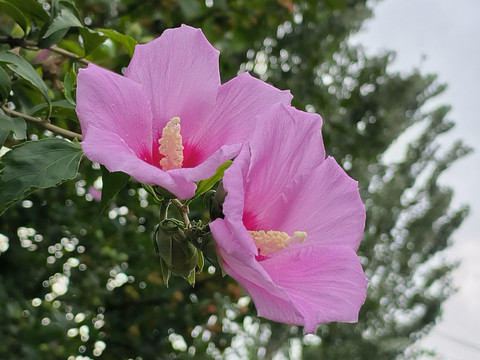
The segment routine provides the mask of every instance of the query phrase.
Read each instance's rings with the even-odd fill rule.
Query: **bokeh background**
[[[479,116],[476,110],[477,99],[475,86],[480,76],[480,3],[464,0],[456,2],[430,0],[412,1],[384,0],[374,7],[374,18],[366,21],[361,31],[354,36],[351,41],[365,46],[368,52],[373,54],[388,50],[395,51],[396,55],[392,67],[402,73],[418,67],[421,71],[437,73],[440,80],[448,84],[446,91],[429,105],[435,106],[442,102],[450,104],[452,108],[449,117],[456,122],[456,126],[439,140],[446,145],[460,138],[475,148],[474,152],[454,165],[441,177],[440,182],[453,187],[454,193],[453,204],[470,204],[471,214],[452,238],[452,247],[444,253],[447,258],[461,260],[460,267],[453,272],[457,291],[445,304],[442,318],[422,344],[437,350],[439,359],[475,359],[480,357],[480,308],[477,301],[480,295],[480,264],[478,260],[480,253],[479,225],[480,221],[480,193],[476,190],[480,174],[478,168],[480,161],[478,146],[480,135],[480,127]],[[418,129],[413,128],[396,141],[389,155],[391,160],[401,154],[405,145],[418,133]]]
[[[473,103],[475,80],[478,76],[478,8],[465,0],[454,6],[445,1],[263,0],[254,1],[198,0],[139,1],[134,0],[66,1],[4,0],[17,7],[31,23],[30,31],[23,31],[5,5],[0,9],[0,51],[10,49],[6,37],[27,38],[31,45],[13,48],[41,73],[56,105],[51,121],[74,131],[81,131],[64,87],[67,79],[72,79],[82,64],[48,49],[53,44],[120,73],[128,64],[133,42],[146,42],[160,35],[165,29],[185,23],[200,28],[221,53],[220,63],[223,82],[244,70],[282,89],[291,89],[296,107],[323,115],[325,148],[358,181],[367,212],[366,230],[359,254],[370,284],[358,324],[321,324],[316,335],[303,336],[301,328],[270,322],[256,317],[254,305],[234,280],[223,276],[213,263],[198,278],[194,289],[181,278],[173,278],[165,288],[151,240],[159,209],[142,187],[131,179],[105,210],[95,197],[103,185],[101,167],[83,159],[78,177],[57,187],[35,192],[0,216],[0,358],[11,359],[286,359],[384,359],[445,358],[476,359],[478,320],[478,267],[473,263],[478,250],[475,215],[478,219],[478,194],[474,189],[479,155],[470,153],[479,133]],[[40,94],[8,70],[13,92],[3,101],[25,114],[40,114],[44,100]],[[45,41],[41,32],[67,11],[82,24],[67,27]],[[28,134],[32,140],[53,135],[29,125]],[[191,206],[194,219],[207,219],[199,200]],[[6,148],[22,142],[11,133],[5,143]]]

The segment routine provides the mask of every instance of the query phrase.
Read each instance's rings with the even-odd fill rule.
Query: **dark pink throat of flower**
[[[204,160],[196,147],[186,143],[181,134],[180,117],[173,117],[166,125],[163,129],[160,139],[154,142],[152,151],[145,150],[139,157],[140,158],[148,163],[165,171],[180,168],[192,168],[197,166]]]

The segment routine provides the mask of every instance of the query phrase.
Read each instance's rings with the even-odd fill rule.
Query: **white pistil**
[[[164,156],[160,161],[160,166],[164,171],[174,169],[181,168],[183,163],[184,158],[183,153],[184,148],[182,144],[182,137],[180,133],[181,126],[180,125],[180,117],[173,117],[165,126],[162,131],[162,137],[158,140],[159,144],[159,149],[160,154]]]

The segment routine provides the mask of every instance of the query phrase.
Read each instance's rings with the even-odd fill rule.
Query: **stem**
[[[65,56],[70,58],[78,62],[80,62],[87,65],[94,62],[92,62],[73,53],[68,51],[61,48],[56,45],[53,45],[49,47],[50,50],[58,53]]]
[[[190,225],[190,221],[188,215],[189,210],[188,205],[182,203],[177,199],[172,199],[172,204],[176,206],[180,213],[185,224],[185,228],[188,228]]]
[[[46,120],[30,116],[31,115],[24,114],[11,109],[5,106],[2,106],[2,110],[7,114],[11,116],[20,117],[33,124],[37,126],[42,127],[58,135],[68,138],[72,139],[76,139],[82,142],[82,135],[62,128],[55,125],[51,124],[49,120]]]
[[[163,199],[162,203],[161,201],[160,214],[159,219],[160,217],[160,222],[167,219],[168,209],[168,208],[170,204],[170,199]]]
[[[16,47],[20,47],[31,50],[39,50],[38,43],[34,41],[22,39],[23,38],[15,38],[8,36],[0,36],[0,43],[4,43],[9,45],[12,48]],[[76,54],[61,48],[56,45],[51,45],[48,49],[55,52],[72,59],[75,61],[80,62],[87,65],[93,62],[79,56]]]

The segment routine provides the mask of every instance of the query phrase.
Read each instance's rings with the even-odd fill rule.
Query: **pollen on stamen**
[[[281,250],[285,248],[293,243],[300,243],[304,241],[307,235],[307,233],[303,231],[295,231],[294,236],[290,236],[285,232],[270,230],[266,231],[262,230],[258,230],[254,231],[249,231],[250,236],[252,237],[258,250],[258,254],[255,258],[262,257],[264,259],[266,255],[272,252]]]
[[[183,163],[184,157],[183,153],[184,147],[182,144],[182,137],[180,133],[181,126],[180,125],[180,117],[173,117],[162,130],[162,137],[158,140],[159,144],[159,153],[164,156],[160,161],[160,166],[164,171],[174,169],[181,168]]]

